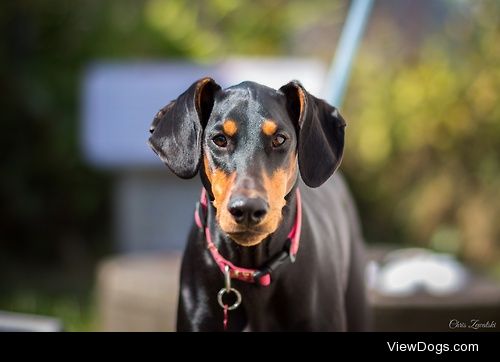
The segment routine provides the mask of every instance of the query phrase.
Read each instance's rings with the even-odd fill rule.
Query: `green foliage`
[[[330,14],[339,7],[337,2],[318,0],[305,1],[297,0],[257,0],[253,1],[235,0],[212,0],[208,1],[198,0],[176,0],[172,1],[152,0],[145,5],[145,19],[150,25],[166,42],[177,44],[184,55],[199,60],[211,60],[230,55],[240,54],[251,55],[272,55],[281,54],[289,49],[289,43],[294,32],[301,28],[321,19],[325,19],[325,11]]]
[[[433,35],[409,57],[386,57],[384,45],[371,38],[358,57],[345,108],[349,125],[346,158],[344,165],[360,202],[366,233],[369,239],[417,244],[460,254],[467,259],[479,263],[488,263],[498,260],[500,248],[500,165],[499,161],[500,139],[500,36],[500,3],[483,1],[463,4],[456,8],[443,26],[443,31]]]
[[[31,314],[54,317],[61,321],[64,331],[93,331],[98,330],[99,326],[96,317],[96,313],[95,306],[88,295],[81,297],[66,293],[59,295],[52,295],[40,290],[19,290],[12,294],[3,295],[0,299],[0,309],[31,315]]]

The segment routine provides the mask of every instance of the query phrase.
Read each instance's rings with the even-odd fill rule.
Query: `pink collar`
[[[283,250],[275,255],[259,269],[250,269],[236,266],[221,255],[212,241],[210,231],[206,221],[207,207],[207,197],[205,188],[203,188],[201,194],[200,200],[195,211],[194,215],[197,226],[204,231],[208,249],[223,274],[226,266],[229,267],[231,278],[251,283],[258,283],[262,286],[269,286],[271,282],[271,272],[288,260],[294,262],[298,251],[301,231],[302,215],[301,195],[298,187],[296,190],[297,206],[295,222],[287,237],[287,241]]]

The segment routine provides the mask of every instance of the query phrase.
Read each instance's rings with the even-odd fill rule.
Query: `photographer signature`
[[[487,329],[496,328],[496,321],[489,321],[483,322],[478,319],[472,319],[468,322],[460,321],[456,319],[452,319],[449,323],[449,328],[452,329],[472,329],[476,330],[481,329]]]

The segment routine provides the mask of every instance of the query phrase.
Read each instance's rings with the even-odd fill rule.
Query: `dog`
[[[223,90],[212,78],[203,78],[192,84],[186,91],[156,114],[150,129],[149,144],[162,161],[179,177],[189,179],[200,173],[203,190],[182,261],[177,323],[177,331],[362,331],[367,328],[368,314],[365,293],[363,243],[361,230],[354,203],[340,172],[333,175],[341,162],[343,154],[345,121],[336,108],[308,93],[299,81],[293,81],[276,90],[253,82],[244,82]]]

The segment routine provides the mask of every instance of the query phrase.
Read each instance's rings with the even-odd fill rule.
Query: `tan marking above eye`
[[[224,122],[222,127],[225,134],[231,137],[235,135],[238,129],[235,121],[230,119]]]
[[[265,135],[269,136],[273,135],[276,131],[278,127],[276,123],[274,121],[270,120],[265,120],[262,125],[262,130]]]

